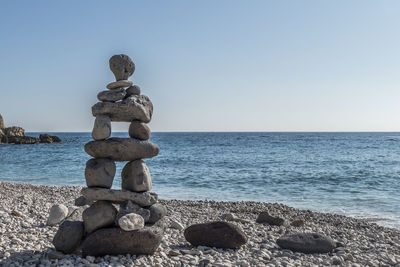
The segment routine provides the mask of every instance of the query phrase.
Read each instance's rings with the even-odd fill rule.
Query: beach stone
[[[106,90],[99,93],[98,93],[97,97],[100,101],[107,102],[113,102],[121,100],[126,96],[126,92],[125,89],[121,88],[117,88],[117,89],[110,90]]]
[[[244,223],[249,223],[251,222],[245,219],[237,218],[235,214],[231,213],[226,213],[228,214],[223,214],[221,215],[221,219],[228,221],[232,221]]]
[[[39,137],[39,142],[42,143],[58,143],[62,141],[59,137],[50,135],[48,134],[40,134]]]
[[[61,204],[56,204],[51,207],[47,221],[47,225],[52,226],[57,224],[64,220],[68,215],[68,209],[65,205]]]
[[[0,129],[2,129],[6,128],[2,115],[0,113]]]
[[[159,203],[154,203],[149,209],[150,213],[150,217],[148,221],[148,223],[155,223],[163,218],[167,213],[167,209],[163,205]]]
[[[116,171],[116,166],[115,162],[109,159],[103,158],[95,158],[87,161],[85,171],[85,175],[86,183],[88,187],[96,187],[111,188]]]
[[[138,193],[125,190],[120,190],[100,188],[82,188],[81,192],[83,196],[90,200],[106,200],[114,202],[121,202],[129,200],[141,206],[141,207],[145,207],[150,206],[156,203],[158,198],[157,194],[152,192],[148,192]]]
[[[125,165],[122,171],[121,176],[122,181],[121,185],[122,189],[131,190],[129,191],[139,192],[150,191],[152,187],[152,183],[150,174],[149,170],[144,161],[140,160],[136,160],[130,162]]]
[[[154,254],[162,241],[165,225],[161,220],[159,223],[149,226],[145,226],[144,228],[134,231],[127,232],[119,228],[106,228],[98,230],[87,237],[82,244],[82,252],[84,258],[89,255],[97,257],[107,255],[121,255],[128,254],[132,255],[145,254]]]
[[[96,117],[101,115],[110,116],[111,121],[130,122],[136,120],[146,123],[150,122],[153,112],[153,104],[147,96],[141,95],[133,95],[117,103],[111,102],[99,102],[92,106],[92,114]]]
[[[24,137],[25,135],[25,131],[22,127],[12,126],[13,127],[8,127],[4,129],[3,130],[3,131],[7,137]]]
[[[281,236],[276,242],[279,246],[284,249],[288,249],[295,252],[310,253],[327,253],[332,251],[336,247],[336,243],[329,237],[318,233],[298,233],[296,234],[292,234]]]
[[[122,217],[127,214],[134,213],[139,215],[143,217],[144,221],[144,222],[148,222],[150,218],[150,211],[149,209],[145,209],[136,204],[131,201],[126,201],[120,204],[120,208],[116,218],[117,223],[118,221],[118,220]]]
[[[85,228],[85,232],[88,234],[100,228],[107,227],[113,225],[117,212],[116,208],[110,202],[101,200],[96,202],[83,212],[82,216]]]
[[[133,138],[141,140],[147,140],[150,138],[151,132],[149,127],[145,123],[138,121],[132,121],[129,128],[129,135],[132,139]]]
[[[140,95],[141,91],[140,87],[137,85],[133,85],[131,86],[127,89],[126,90],[126,97],[128,97],[134,95]]]
[[[73,252],[77,249],[81,242],[83,238],[84,234],[84,227],[83,222],[77,221],[64,221],[60,226],[57,232],[54,237],[52,242],[57,251],[60,251],[68,254]]]
[[[95,120],[94,125],[92,132],[92,136],[94,140],[103,140],[108,138],[111,134],[111,121],[109,117],[108,116],[98,115]]]
[[[71,214],[66,218],[66,220],[71,221],[81,221],[83,220],[82,215],[85,210],[91,206],[89,205],[83,205],[85,206],[80,206],[73,210]]]
[[[126,231],[130,231],[142,229],[144,226],[144,222],[145,224],[143,217],[138,214],[134,213],[130,213],[123,216],[118,220],[118,224],[122,230]]]
[[[115,161],[132,161],[144,158],[151,158],[155,156],[159,153],[159,148],[157,145],[147,141],[142,141],[130,138],[110,138],[103,141],[92,141],[86,144],[84,148],[86,152],[90,155],[95,158],[107,158],[111,159]]]
[[[303,220],[299,219],[297,220],[295,220],[290,223],[290,225],[296,227],[301,227],[305,225],[303,224],[305,224]]]
[[[185,229],[184,234],[186,240],[194,246],[204,246],[222,248],[230,248],[235,249],[247,243],[247,237],[243,231],[237,226],[231,223],[225,222],[212,222],[210,223],[194,224]]]
[[[118,54],[120,55],[115,55],[110,58],[109,61],[109,66],[115,77],[117,81],[121,80],[125,80],[127,79],[134,73],[135,69],[135,65],[131,58],[128,56],[124,54]]]
[[[176,229],[180,231],[184,229],[184,227],[179,221],[172,219],[170,222],[170,228]]]
[[[109,83],[106,87],[111,90],[127,87],[130,87],[133,83],[132,81],[126,80],[120,80],[118,81]]]
[[[82,206],[89,205],[93,204],[93,201],[89,200],[85,197],[83,196],[79,196],[79,197],[75,199],[74,204],[76,206]]]
[[[257,223],[267,223],[270,225],[280,226],[284,224],[285,222],[286,221],[282,218],[278,217],[274,217],[268,214],[270,213],[266,212],[261,212],[258,216],[256,220]]]

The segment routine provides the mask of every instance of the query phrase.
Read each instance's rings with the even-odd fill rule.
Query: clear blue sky
[[[400,131],[400,1],[282,1],[185,1],[1,1],[0,7],[0,111],[8,125],[21,125],[29,131],[90,131],[94,120],[90,108],[97,101],[96,96],[114,78],[108,66],[108,57],[118,53],[127,53],[136,62],[136,70],[131,79],[142,88],[142,92],[151,98],[155,107],[154,115],[150,126],[153,131]],[[118,122],[114,129],[123,130],[128,127]]]

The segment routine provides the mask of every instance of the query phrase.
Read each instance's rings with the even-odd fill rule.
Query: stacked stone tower
[[[86,163],[85,176],[87,187],[82,189],[81,193],[85,198],[95,202],[82,212],[83,228],[81,242],[82,254],[95,256],[119,254],[152,254],[158,247],[162,239],[164,229],[163,218],[166,213],[166,208],[157,202],[158,198],[156,194],[151,192],[152,184],[149,170],[143,159],[156,156],[159,152],[159,147],[148,141],[150,137],[150,129],[146,124],[151,120],[153,109],[152,103],[148,97],[140,94],[140,88],[127,79],[134,73],[135,65],[127,55],[114,55],[109,61],[111,71],[115,74],[116,81],[107,85],[108,90],[100,92],[96,97],[101,101],[92,106],[92,112],[95,119],[92,135],[94,140],[85,145],[85,150],[92,158]],[[130,123],[129,132],[130,138],[111,138],[111,121],[126,122]],[[122,189],[111,189],[116,171],[115,161],[127,162],[121,173]],[[56,235],[62,232],[63,223]]]

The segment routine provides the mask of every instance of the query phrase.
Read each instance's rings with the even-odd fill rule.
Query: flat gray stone
[[[123,202],[129,200],[143,207],[151,206],[156,203],[158,198],[157,194],[152,192],[148,192],[138,193],[125,190],[119,190],[100,188],[82,188],[81,192],[83,196],[90,200],[106,200],[114,202]]]
[[[101,116],[97,116],[95,120],[94,125],[92,132],[92,136],[94,140],[103,140],[108,138],[111,134],[111,121],[109,117],[108,116],[100,115]]]
[[[126,80],[118,80],[120,81],[113,82],[108,84],[106,87],[111,90],[119,88],[128,87],[130,87],[133,83],[132,81]]]
[[[120,55],[115,55],[110,58],[109,63],[110,68],[114,75],[117,81],[121,80],[125,80],[127,79],[134,73],[135,69],[135,65],[134,63],[129,56],[122,54],[118,54]]]
[[[113,102],[121,100],[126,96],[126,92],[125,89],[121,88],[117,88],[117,89],[110,90],[106,90],[99,93],[98,93],[97,97],[100,101],[107,102]]]
[[[82,213],[83,223],[84,221],[85,233],[88,234],[98,229],[106,227],[113,225],[117,212],[116,208],[113,206],[111,202],[100,200],[93,204]]]
[[[73,252],[77,249],[81,242],[83,238],[84,234],[84,227],[82,222],[76,221],[64,221],[60,226],[57,232],[54,237],[52,242],[57,251],[60,251],[68,254]]]
[[[285,222],[285,220],[283,218],[271,216],[268,212],[261,212],[258,216],[256,220],[257,223],[266,223],[270,225],[280,226],[284,224]]]
[[[115,161],[133,161],[138,159],[147,158],[151,158],[159,154],[159,148],[156,144],[146,141],[140,141],[136,139],[128,138],[111,138],[103,141],[92,141],[86,144],[84,148],[86,152],[90,155],[95,158],[107,158],[111,159]]]
[[[85,175],[86,183],[88,187],[96,187],[111,188],[114,178],[116,171],[116,167],[115,162],[109,159],[101,158],[95,158],[87,161],[85,171]]]
[[[288,249],[295,252],[310,253],[327,253],[332,251],[336,247],[336,243],[329,237],[318,233],[299,233],[297,234],[292,234],[281,236],[276,242],[279,246],[284,249]]]
[[[131,191],[138,192],[150,191],[152,187],[152,184],[150,172],[147,166],[143,160],[136,160],[130,162],[125,165],[122,171],[121,176],[122,181],[121,185],[122,189]]]
[[[120,204],[120,208],[116,218],[116,222],[117,221],[123,216],[130,213],[134,213],[139,215],[143,217],[144,221],[144,222],[148,222],[150,218],[150,211],[151,210],[140,207],[138,204],[136,204],[131,201],[126,201]]]
[[[140,95],[141,91],[140,87],[137,85],[133,85],[131,86],[127,89],[126,90],[126,97],[128,97],[134,95]]]
[[[165,227],[165,223],[161,221],[158,223],[151,226],[146,226],[139,230],[127,232],[119,228],[107,228],[98,230],[87,237],[82,244],[82,254],[84,258],[89,255],[97,257],[107,255],[120,255],[129,254],[133,255],[144,254],[154,254],[162,240]]]
[[[151,132],[149,127],[145,123],[138,121],[132,121],[129,128],[129,135],[132,139],[133,138],[141,140],[147,140],[150,138]]]
[[[136,120],[147,123],[150,122],[152,116],[153,110],[153,104],[147,96],[141,95],[136,95],[128,97],[121,102],[116,103],[110,102],[99,102],[92,106],[92,112],[93,116],[97,117],[102,115],[110,117],[111,121],[130,122]]]

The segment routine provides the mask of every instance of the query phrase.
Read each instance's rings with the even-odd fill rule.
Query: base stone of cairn
[[[86,163],[85,176],[87,187],[81,190],[82,196],[93,203],[82,212],[82,220],[80,224],[66,221],[60,227],[54,238],[53,243],[57,250],[67,253],[81,249],[83,256],[95,256],[129,254],[153,254],[159,246],[162,240],[165,228],[164,217],[167,211],[165,207],[159,203],[157,194],[150,191],[152,187],[150,171],[143,159],[155,157],[159,152],[159,146],[148,141],[151,134],[150,129],[146,124],[150,122],[153,112],[153,105],[148,97],[140,94],[140,87],[128,80],[135,70],[135,63],[126,55],[116,55],[110,58],[110,68],[116,78],[115,82],[110,83],[106,86],[108,90],[101,91],[97,96],[99,102],[92,107],[92,113],[95,119],[92,135],[94,140],[87,143],[84,148],[87,153],[93,157]],[[129,138],[111,138],[111,121],[130,122]],[[123,161],[127,162],[121,173],[122,189],[111,189],[116,171],[115,161]]]

